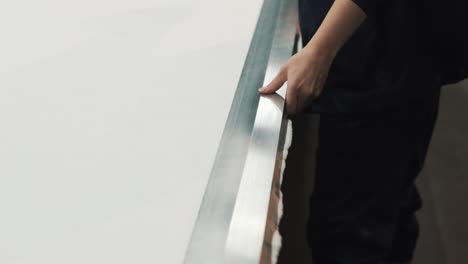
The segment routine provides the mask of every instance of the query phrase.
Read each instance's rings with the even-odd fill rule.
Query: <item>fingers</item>
[[[261,94],[271,94],[279,90],[284,84],[287,80],[287,68],[285,67],[283,67],[274,79],[268,85],[264,87],[259,90]]]
[[[288,87],[286,92],[286,96],[285,101],[286,99],[286,110],[288,114],[293,114],[297,113],[298,99],[299,94],[297,90],[297,84],[295,83],[288,83]]]
[[[320,95],[320,90],[322,89],[318,89],[312,85],[301,84],[293,81],[294,80],[289,80],[288,85],[286,97],[286,109],[288,114],[291,115],[297,114],[305,110],[310,103],[316,98]]]

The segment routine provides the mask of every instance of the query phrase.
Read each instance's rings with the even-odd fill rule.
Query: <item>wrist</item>
[[[306,53],[311,54],[311,57],[315,58],[319,58],[332,61],[335,57],[338,52],[339,48],[335,48],[331,45],[327,45],[324,43],[320,43],[312,39],[307,45],[303,48]]]

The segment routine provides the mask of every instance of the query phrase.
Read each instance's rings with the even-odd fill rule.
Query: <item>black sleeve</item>
[[[356,4],[369,16],[371,16],[375,14],[378,4],[383,0],[353,0],[355,4]]]

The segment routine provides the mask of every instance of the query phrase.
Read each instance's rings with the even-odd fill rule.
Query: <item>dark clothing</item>
[[[465,15],[468,11],[468,1],[464,0],[447,0],[442,2],[437,0],[426,0],[421,2],[422,10],[420,13],[423,15],[420,19],[425,22],[422,29],[426,37],[427,43],[430,43],[429,48],[431,52],[435,53],[435,57],[442,80],[444,84],[456,83],[464,79],[468,78],[468,16]]]
[[[418,228],[414,213],[421,207],[421,202],[413,181],[422,169],[438,111],[438,102],[441,84],[462,79],[464,40],[468,34],[458,37],[454,44],[453,30],[446,30],[463,19],[448,17],[455,13],[454,7],[464,5],[463,0],[450,0],[443,2],[432,0],[352,0],[366,12],[367,18],[336,56],[322,94],[308,107],[307,112],[321,112],[315,189],[310,201],[311,214],[308,225],[308,238],[315,264],[379,264],[383,261],[410,261],[417,241]],[[334,1],[330,0],[299,0],[299,15],[303,41],[306,45],[316,32]]]
[[[444,74],[441,66],[440,58],[446,55],[448,48],[435,46],[447,45],[448,39],[436,42],[433,35],[436,31],[433,26],[429,27],[428,19],[434,16],[433,11],[421,12],[422,9],[434,10],[435,6],[424,8],[424,3],[429,3],[433,0],[419,0],[415,1],[401,0],[354,0],[368,15],[366,20],[339,52],[332,66],[322,94],[306,111],[311,112],[358,112],[375,111],[405,107],[416,97],[424,96],[435,91],[428,91],[426,87],[448,82],[448,74]],[[299,0],[299,13],[301,29],[304,44],[308,43],[322,22],[334,1],[330,0]],[[447,71],[453,67],[443,66]],[[438,20],[443,19],[446,15],[442,15]],[[464,43],[460,39],[457,45]],[[457,48],[457,52],[466,48]]]
[[[383,261],[407,262],[411,261],[418,234],[418,226],[414,214],[421,206],[421,200],[413,183],[423,166],[438,110],[439,95],[434,95],[423,102],[397,111],[374,113],[335,113],[321,114],[320,121],[315,188],[310,201],[310,215],[308,227],[308,238],[315,264],[379,264]]]

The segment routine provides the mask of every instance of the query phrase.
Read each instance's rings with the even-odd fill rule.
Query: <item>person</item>
[[[310,200],[310,213],[307,236],[315,264],[358,264],[411,263],[418,236],[418,226],[415,213],[421,206],[421,200],[414,183],[423,166],[437,116],[441,85],[466,78],[466,55],[462,53],[463,39],[446,39],[455,35],[452,28],[461,21],[449,17],[463,17],[456,8],[463,1],[453,0],[451,6],[433,1],[377,0],[300,0],[299,5],[300,28],[304,47],[287,62],[270,84],[260,89],[261,94],[275,93],[287,81],[286,108],[289,114],[308,113],[319,113],[320,117],[315,188]],[[449,21],[453,24],[440,25]]]

